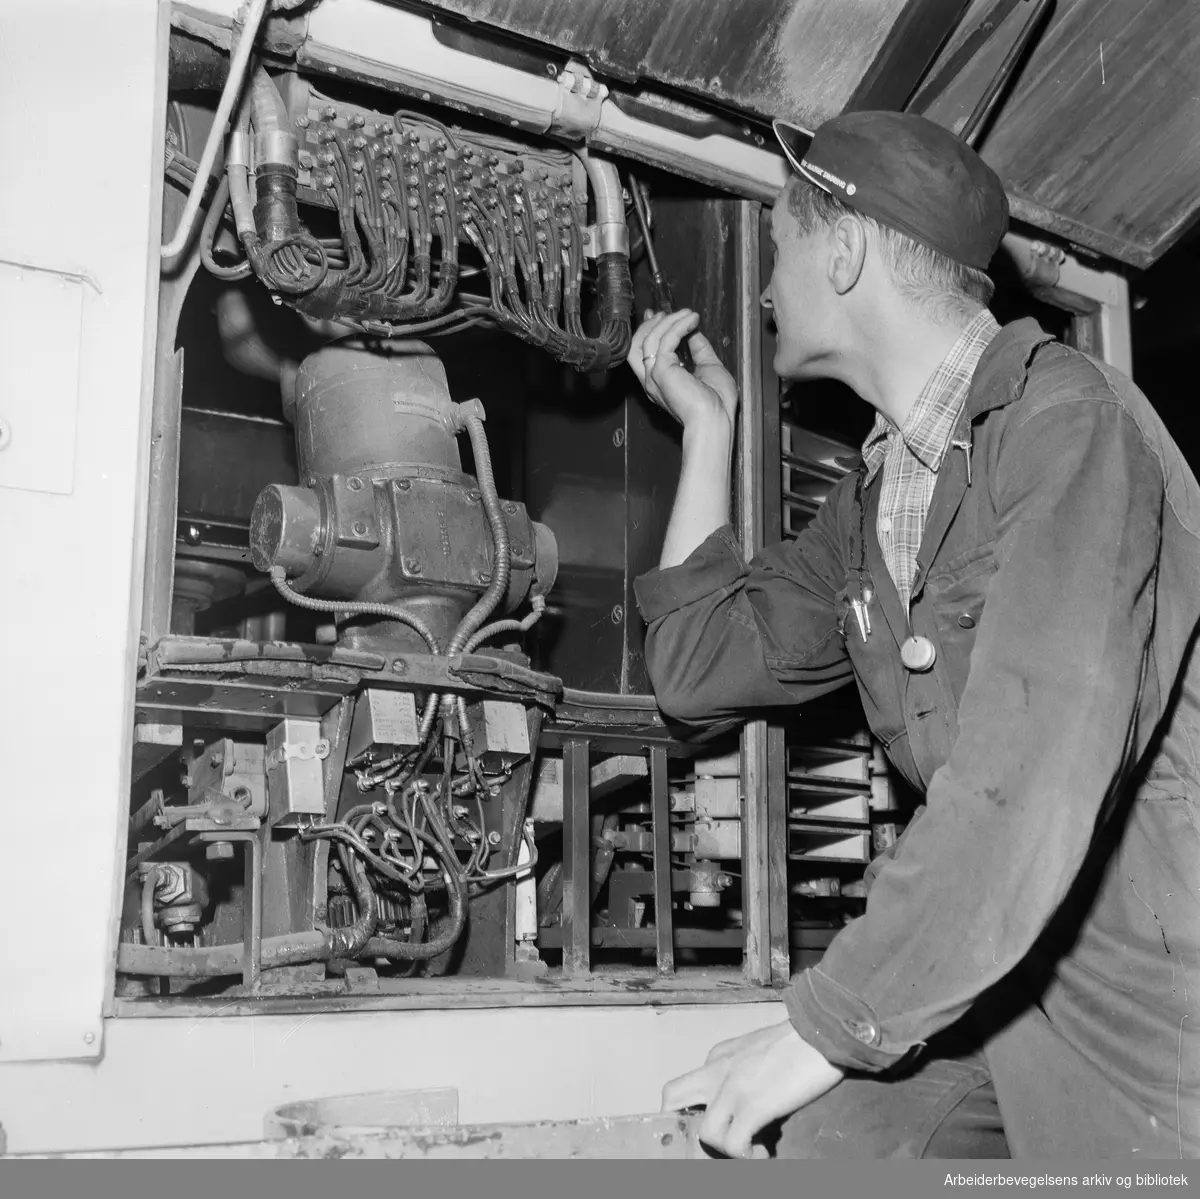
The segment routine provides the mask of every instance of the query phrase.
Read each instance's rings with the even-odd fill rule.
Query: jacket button
[[[877,1029],[872,1023],[863,1021],[847,1020],[844,1026],[856,1039],[869,1044],[874,1042],[877,1038]]]
[[[920,636],[911,636],[901,645],[901,658],[905,667],[910,671],[919,673],[929,670],[933,665],[936,658],[936,650],[932,642],[927,638]]]
[[[967,613],[958,616],[958,625],[964,629],[970,629],[976,626],[976,619]]]

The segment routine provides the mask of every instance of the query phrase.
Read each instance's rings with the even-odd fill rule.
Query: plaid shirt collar
[[[880,412],[862,448],[867,483],[873,478],[883,464],[887,454],[889,440],[896,432],[912,454],[927,470],[935,472],[939,470],[956,423],[964,407],[974,372],[984,351],[1000,328],[990,311],[984,307],[966,326],[945,358],[928,380],[900,429]]]

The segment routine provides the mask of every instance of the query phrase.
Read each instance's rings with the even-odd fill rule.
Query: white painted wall
[[[566,1008],[442,1012],[338,1013],[312,1016],[175,1019],[123,1019],[108,1021],[102,1062],[0,1065],[0,1115],[11,1154],[239,1141],[261,1137],[265,1113],[286,1102],[370,1091],[449,1086],[458,1088],[460,1122],[467,1123],[632,1114],[657,1111],[663,1082],[700,1064],[715,1041],[786,1019],[782,1004],[772,1002],[722,1006],[596,1009]]]
[[[654,1111],[663,1081],[699,1063],[715,1041],[785,1017],[776,1003],[687,1008],[539,1009],[240,1018],[101,1020],[111,969],[113,918],[128,781],[132,696],[140,606],[151,358],[160,237],[166,9],[154,0],[3,0],[0,11],[0,259],[89,276],[97,283],[0,266],[1,417],[21,440],[22,471],[0,458],[0,812],[6,849],[0,887],[0,1114],[11,1153],[239,1140],[259,1136],[266,1111],[288,1100],[387,1088],[456,1085],[463,1121],[493,1121]],[[73,317],[68,327],[24,320],[29,296]],[[55,437],[34,444],[47,403],[56,405]]]

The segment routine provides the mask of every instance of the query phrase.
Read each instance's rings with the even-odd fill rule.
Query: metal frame
[[[765,984],[785,982],[790,975],[787,914],[787,861],[779,856],[778,847],[786,847],[786,790],[772,783],[776,775],[782,778],[782,733],[761,719],[749,722],[742,735],[743,855],[743,908],[745,928],[744,974],[748,982]],[[765,402],[767,367],[763,353],[763,324],[759,301],[763,286],[762,207],[747,200],[739,206],[737,233],[737,292],[739,308],[738,383],[741,398],[735,478],[738,535],[747,559],[763,547],[769,530],[765,464],[778,456],[778,410]]]
[[[1133,370],[1130,297],[1127,278],[1118,272],[1085,265],[1079,258],[1052,244],[1011,232],[1004,238],[1004,245],[1032,293],[1041,299],[1072,314],[1071,340],[1074,346],[1101,359],[1132,378]]]

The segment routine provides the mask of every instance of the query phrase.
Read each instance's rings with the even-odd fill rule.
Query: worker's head
[[[821,376],[830,359],[866,338],[890,312],[902,311],[936,323],[963,324],[990,299],[993,285],[984,271],[1008,225],[1007,201],[1000,180],[965,143],[930,121],[904,113],[853,113],[825,122],[815,136],[780,120],[775,129],[795,172],[775,203],[771,225],[775,267],[761,301],[773,310],[778,331],[775,370],[784,379]]]

